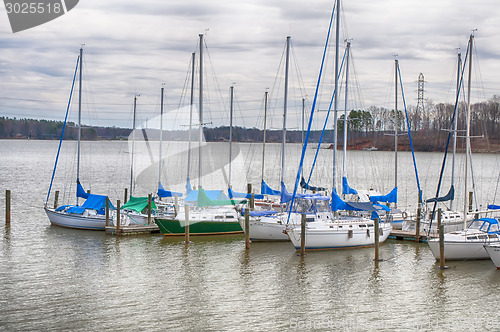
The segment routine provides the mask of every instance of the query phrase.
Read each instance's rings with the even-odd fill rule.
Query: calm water
[[[193,238],[193,243],[186,249],[182,239],[171,239],[158,235],[115,238],[99,232],[70,230],[51,226],[43,210],[58,142],[30,141],[0,141],[0,211],[1,215],[0,270],[0,331],[66,330],[85,331],[115,330],[172,331],[258,331],[309,330],[326,331],[443,330],[500,330],[499,312],[500,274],[490,261],[448,262],[450,269],[440,272],[427,245],[388,240],[381,248],[382,263],[374,264],[372,248],[308,253],[305,258],[298,257],[290,243],[253,243],[249,252],[244,250],[244,240],[242,236]],[[129,180],[127,145],[122,142],[96,142],[91,144],[92,158],[85,162],[85,169],[91,168],[92,176],[81,174],[82,182],[94,192],[109,193],[113,200],[122,197]],[[351,186],[358,187],[370,176],[375,181],[393,181],[387,170],[392,167],[391,154],[382,152],[352,152],[348,172]],[[234,183],[259,182],[260,164],[255,146],[241,145],[240,171],[233,170]],[[479,155],[474,174],[478,183],[494,194],[499,162],[497,155]],[[417,154],[417,162],[421,161],[422,187],[435,189],[435,174],[443,157],[439,154]],[[406,192],[413,196],[414,176],[411,169],[401,174],[400,202]],[[12,190],[12,222],[10,227],[3,225],[5,188]],[[71,178],[72,167],[57,171],[54,189],[63,191],[66,177]],[[280,161],[271,157],[269,164],[270,181],[276,181],[280,176],[271,168]],[[139,193],[148,181],[144,180],[135,187]],[[61,156],[61,166],[74,159],[73,155],[66,159]],[[278,148],[271,146],[269,156],[276,156]],[[393,188],[391,183],[381,187],[386,190]],[[291,169],[288,182],[292,181],[294,175]]]

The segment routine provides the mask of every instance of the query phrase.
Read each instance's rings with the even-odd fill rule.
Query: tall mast
[[[337,188],[336,187],[336,178],[337,174],[336,165],[336,160],[337,138],[337,122],[338,114],[337,116],[338,94],[338,84],[339,62],[339,36],[340,4],[340,0],[335,0],[337,1],[336,8],[336,41],[335,64],[335,83],[334,114],[334,129],[333,152],[333,189]]]
[[[458,112],[458,105],[460,86],[461,64],[462,66],[461,54],[462,53],[458,52],[458,60],[457,79],[457,83],[456,98],[457,104],[455,108],[455,118],[453,134],[453,151],[452,166],[451,185],[453,188],[454,184],[455,163],[456,149],[457,136]],[[453,204],[454,200],[452,198],[450,201],[450,210],[453,210]]]
[[[133,188],[133,172],[134,164],[135,144],[135,137],[136,117],[136,107],[137,97],[140,95],[135,95],[134,98],[133,118],[132,137],[131,159],[130,177],[130,181],[129,196],[130,198],[132,196]]]
[[[283,114],[282,145],[282,157],[281,174],[280,183],[284,183],[285,156],[286,131],[287,104],[288,90],[288,80],[289,62],[290,40],[291,36],[287,36],[286,43],[286,54],[285,71],[285,75],[284,98],[284,110]]]
[[[305,99],[303,96],[302,101],[302,119],[301,134],[301,138],[302,148],[304,145],[304,134],[305,116]]]
[[[350,44],[350,42],[347,42],[346,45],[347,50],[346,51],[346,81],[345,92],[344,121],[343,144],[343,163],[342,176],[346,178],[346,174],[347,142],[347,117],[348,95],[348,88],[349,66]]]
[[[234,86],[230,86],[230,122],[229,143],[229,180],[228,178],[229,183],[228,186],[231,187],[231,174],[232,154],[232,141],[233,121],[233,102]]]
[[[77,182],[79,182],[80,160],[80,152],[81,130],[81,110],[82,88],[82,79],[83,57],[83,49],[81,46],[80,51],[80,57],[79,78],[79,95],[78,126],[78,132],[77,153]],[[78,204],[78,195],[77,197],[77,206]]]
[[[261,175],[262,173],[261,183],[264,179],[264,175],[265,159],[265,153],[266,135],[267,115],[267,107],[268,95],[268,91],[265,91],[264,111],[264,121],[263,136],[263,140],[262,159],[262,168]]]
[[[200,41],[199,42],[199,63],[200,61],[199,70],[199,154],[198,167],[199,165],[198,174],[199,179],[198,182],[199,188],[202,184],[201,180],[202,174],[202,150],[201,148],[203,136],[203,34],[199,34]]]
[[[398,81],[399,63],[397,59],[395,59],[395,127],[395,135],[394,148],[395,154],[394,159],[395,157],[395,163],[394,167],[395,173],[394,186],[397,187],[398,185],[397,181],[398,179],[398,126],[399,122],[398,111]],[[395,202],[395,206],[397,209],[397,202]]]
[[[192,129],[193,108],[194,102],[194,78],[195,72],[194,74],[195,66],[195,54],[193,51],[191,62],[192,66],[191,71],[191,85],[190,106],[190,115],[188,139],[189,140],[188,147],[188,157],[187,178],[187,183],[189,180],[190,176],[191,154]]]
[[[470,149],[470,130],[471,114],[470,99],[471,85],[472,63],[472,57],[473,51],[472,53],[473,43],[473,34],[471,34],[469,41],[469,64],[468,87],[467,105],[466,132],[466,141],[465,162],[464,193],[464,229],[466,228],[467,214],[468,208],[467,210],[468,196],[468,185],[467,181],[468,175],[469,153]]]
[[[160,123],[159,152],[159,157],[158,178],[158,188],[162,180],[161,179],[162,159],[162,147],[163,127],[163,116],[164,96],[164,87],[165,83],[163,83],[161,89],[161,97],[160,118]]]

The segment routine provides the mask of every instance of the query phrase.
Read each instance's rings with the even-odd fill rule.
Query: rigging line
[[[467,49],[466,55],[462,69],[459,86],[459,90],[456,95],[455,104],[455,108],[453,116],[450,125],[450,129],[448,133],[447,142],[443,158],[443,161],[440,173],[440,175],[436,192],[436,198],[439,197],[439,193],[441,187],[445,164],[447,157],[449,145],[451,139],[454,122],[456,118],[458,111],[458,107],[460,95],[461,88],[463,83],[464,73],[468,59],[469,50],[470,44]],[[436,211],[437,205],[437,201],[435,201],[433,207],[429,228],[428,234],[429,234]],[[423,201],[421,196],[422,203]],[[466,216],[463,217],[466,218]],[[411,138],[410,141],[411,143]]]
[[[318,154],[320,150],[321,143],[322,143],[328,120],[331,110],[332,105],[336,94],[336,91],[334,91],[331,98],[330,103],[328,110],[328,111],[324,124],[318,145],[316,150],[315,157],[312,164],[308,179],[306,183],[306,186],[308,186],[315,166]],[[346,48],[341,64],[338,77],[339,76],[340,77],[344,63],[347,51],[347,48]],[[337,147],[333,147],[334,149]],[[335,132],[334,135],[336,134]]]
[[[308,124],[308,127],[304,143],[302,149],[301,157],[298,169],[293,192],[290,204],[290,207],[293,207],[293,206],[297,192],[299,181],[300,176],[301,178],[303,164],[307,147],[311,128],[314,116],[314,110],[316,105],[319,87],[320,85],[325,59],[328,48],[328,44],[330,36],[336,5],[332,11],[332,12],[328,29],[324,51],[322,58],[318,80],[317,81],[315,93],[311,109],[311,113]],[[287,226],[289,224],[292,208],[290,208],[288,213],[287,222]]]
[[[66,112],[64,124],[62,130],[61,137],[59,143],[58,150],[56,156],[55,164],[53,170],[50,184],[49,189],[47,194],[46,203],[48,202],[56,170],[62,143],[64,135],[66,125],[66,121],[68,116],[69,110],[71,103],[73,92],[75,82],[79,64],[80,57],[78,55],[72,84]]]
[[[398,70],[399,75],[401,90],[402,97],[405,111],[407,127],[412,154],[413,161],[414,167],[417,183],[419,194],[421,200],[423,203],[422,197],[422,193],[419,180],[418,173],[413,145],[409,123],[406,101],[404,93],[400,67],[398,66],[397,72]]]

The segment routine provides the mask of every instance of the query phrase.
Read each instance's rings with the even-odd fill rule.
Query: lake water
[[[67,330],[76,331],[281,331],[285,330],[344,331],[426,330],[431,331],[499,331],[500,273],[490,261],[447,262],[451,269],[441,271],[426,244],[388,240],[380,248],[381,262],[375,265],[373,248],[315,252],[299,258],[290,243],[252,243],[250,251],[246,251],[243,236],[211,237],[193,237],[191,246],[185,247],[182,238],[165,238],[160,235],[117,237],[94,231],[78,231],[51,226],[43,210],[58,142],[45,141],[0,140],[0,221],[4,220],[4,196],[6,188],[12,190],[12,221],[10,226],[1,225],[0,260],[0,330],[13,331]],[[127,142],[84,142],[84,151],[90,152],[90,159],[82,158],[82,184],[96,193],[109,194],[112,200],[123,199],[123,188],[128,187],[131,178]],[[392,153],[382,152],[349,151],[347,165],[348,177],[352,188],[375,187],[387,193],[395,184]],[[234,190],[245,191],[247,181],[258,186],[261,171],[260,162],[261,145],[239,144],[240,153],[232,165],[232,182]],[[478,190],[477,201],[482,205],[494,202],[499,168],[499,155],[474,155],[474,174]],[[416,183],[410,153],[400,153],[399,180],[399,200],[402,205],[414,206],[416,199]],[[429,198],[435,191],[442,153],[417,153],[422,190]],[[171,189],[182,190],[185,177],[184,162],[172,157],[186,145],[180,142],[169,144],[165,166],[170,174],[163,180]],[[61,200],[70,199],[71,194],[62,194],[75,179],[72,153],[61,155],[53,190],[61,190]],[[147,193],[149,182],[158,171],[151,161],[154,148],[143,147],[142,151],[151,159],[136,161],[137,195]],[[269,145],[266,155],[266,177],[273,188],[279,181],[279,145]],[[331,150],[318,163],[320,176],[311,181],[314,185],[331,184]],[[293,145],[287,155],[286,181],[291,187],[295,176],[299,148]],[[202,180],[203,187],[211,189],[218,176],[203,169],[207,174]],[[62,152],[67,152],[75,145],[69,142]],[[216,155],[210,165],[216,168],[218,159]],[[221,142],[213,151],[226,149]],[[192,183],[197,185],[197,180],[192,169]],[[457,199],[461,195],[457,180]],[[449,174],[445,183],[449,186]]]

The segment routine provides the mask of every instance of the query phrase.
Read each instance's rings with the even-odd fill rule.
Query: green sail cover
[[[197,201],[197,207],[216,206],[229,205],[242,204],[246,203],[246,200],[236,200],[232,199],[226,200],[211,200],[206,194],[203,188],[200,187],[199,189]]]
[[[129,201],[128,201],[120,208],[125,209],[127,209],[135,211],[139,213],[141,213],[148,205],[148,197],[137,197],[131,196]],[[154,202],[152,200],[151,205],[152,209],[156,209],[157,208]]]

